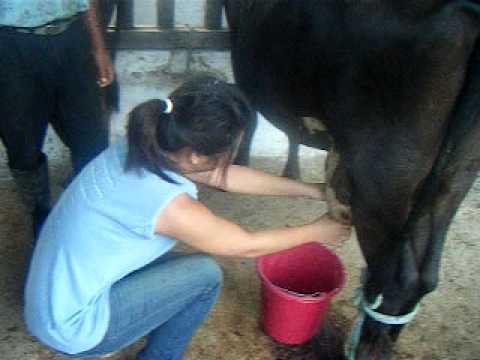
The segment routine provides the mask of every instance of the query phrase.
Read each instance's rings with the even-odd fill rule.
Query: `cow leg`
[[[458,152],[451,160],[448,171],[439,181],[439,190],[432,198],[429,206],[424,208],[417,216],[417,220],[412,229],[405,232],[411,236],[407,245],[407,250],[404,256],[404,261],[414,262],[414,266],[418,269],[414,282],[410,284],[408,291],[411,295],[401,313],[407,313],[414,303],[419,302],[423,296],[437,289],[442,254],[450,223],[471,186],[477,177],[477,173],[480,169],[480,155],[472,159],[472,150],[480,137],[480,125],[476,131],[471,133],[471,141],[467,141],[463,150]],[[397,340],[403,326],[392,326],[390,330],[390,337],[393,341]],[[409,266],[403,266],[401,270],[405,273]]]
[[[270,123],[287,136],[288,142],[288,148],[287,161],[284,169],[282,173],[285,176],[295,179],[300,179],[300,171],[298,155],[299,146],[302,138],[303,126],[299,118],[292,116],[278,108],[274,110],[266,106],[261,106],[261,113]],[[244,164],[248,163],[248,156],[250,152],[252,139],[257,125],[256,122],[252,127],[246,129],[242,143],[238,153],[236,163],[241,164],[240,161],[245,161]]]
[[[298,155],[300,141],[299,120],[285,115],[280,115],[272,113],[268,113],[263,115],[275,126],[287,136],[288,142],[287,162],[281,175],[295,179],[300,179],[300,171]],[[235,159],[235,163],[239,165],[248,165],[251,152],[253,137],[258,124],[258,118],[256,121],[246,128],[243,137],[242,141]]]
[[[414,288],[416,290],[409,302],[417,302],[426,294],[435,290],[438,284],[439,268],[445,240],[449,226],[458,208],[474,182],[480,169],[480,155],[476,149],[480,136],[480,43],[477,44],[470,61],[467,81],[448,129],[442,152],[430,176],[425,182],[424,189],[418,200],[418,204],[412,213],[406,232],[409,253],[404,256],[414,260],[419,270],[418,282]],[[392,329],[391,335],[394,340],[398,337],[399,327]]]
[[[299,154],[299,144],[297,138],[293,136],[287,134],[288,142],[288,150],[287,161],[283,171],[282,176],[288,177],[294,179],[300,179],[301,177],[300,170],[298,152]]]
[[[418,278],[418,271],[414,263],[402,263],[405,246],[402,235],[417,194],[433,165],[434,159],[424,151],[425,141],[421,141],[423,134],[418,134],[419,138],[408,139],[401,133],[392,134],[388,141],[374,131],[365,131],[369,138],[361,139],[363,132],[356,134],[355,142],[362,145],[349,152],[340,154],[340,169],[343,167],[351,189],[351,200],[352,220],[356,227],[358,240],[368,266],[369,276],[364,290],[365,300],[369,303],[374,303],[378,295],[383,294],[385,301],[378,310],[384,314],[400,314],[397,299],[403,299],[402,291],[414,279]],[[367,317],[361,331],[360,345],[357,351],[357,359],[388,359],[392,347],[389,332],[391,326],[382,324]],[[407,268],[407,277],[398,277],[398,269]],[[338,189],[338,183],[332,182],[333,187]],[[434,136],[440,137],[441,130]],[[395,146],[400,143],[404,146]]]
[[[301,177],[299,159],[299,146],[301,142],[301,136],[302,126],[299,118],[287,116],[279,116],[277,115],[268,117],[268,120],[276,127],[286,135],[288,140],[288,145],[287,160],[282,175],[294,179],[300,179]]]
[[[288,155],[286,164],[282,175],[294,179],[301,179],[299,155],[299,144],[321,150],[330,150],[332,141],[328,132],[322,122],[315,118],[307,117],[302,118],[290,116],[277,116],[268,118],[272,124],[285,133],[288,139]]]
[[[391,234],[391,242],[382,249],[380,243],[376,256],[370,245],[362,247],[365,251],[371,275],[366,286],[367,300],[371,302],[376,294],[381,293],[387,297],[378,312],[386,314],[405,314],[411,311],[424,295],[432,291],[437,287],[440,262],[444,243],[449,226],[453,217],[475,179],[480,168],[480,155],[476,149],[480,136],[480,47],[478,43],[470,60],[465,83],[455,109],[449,121],[439,154],[429,175],[423,181],[415,196],[415,206],[411,211],[403,229],[398,236]],[[371,319],[367,319],[363,327],[362,338],[362,346],[367,348],[370,338],[380,343],[397,339],[402,327],[381,324]],[[372,359],[372,350],[362,350],[359,359]],[[354,209],[354,213],[360,209],[357,205]],[[359,220],[360,227],[364,226],[363,221]],[[365,233],[357,227],[357,233]]]
[[[312,123],[306,123],[305,118],[302,119],[298,118],[293,118],[290,120],[277,123],[271,122],[286,134],[289,142],[288,149],[288,156],[286,165],[283,172],[283,176],[289,177],[295,179],[300,179],[301,177],[299,157],[299,145],[301,144],[321,150],[330,150],[331,144],[332,142],[330,136],[325,128],[319,129],[313,129],[308,126]],[[288,124],[286,128],[283,124]]]
[[[437,191],[432,202],[433,215],[430,221],[434,230],[425,252],[425,256],[422,263],[421,276],[424,292],[430,292],[437,286],[438,278],[438,272],[443,242],[451,220],[475,180],[480,169],[480,155],[477,148],[480,137],[480,40],[478,40],[470,64],[468,80],[461,99],[454,115],[446,150],[441,166],[443,171],[435,183]]]
[[[426,192],[416,203],[416,207],[411,211],[404,225],[404,229],[395,234],[389,233],[390,240],[377,244],[378,250],[374,252],[370,244],[362,243],[363,236],[367,236],[370,241],[374,239],[373,232],[377,232],[377,236],[382,234],[378,218],[368,224],[358,218],[358,211],[364,212],[366,209],[353,204],[353,214],[359,240],[367,260],[370,275],[365,288],[366,300],[371,304],[379,293],[384,296],[384,301],[378,312],[382,314],[395,314],[404,315],[410,313],[422,297],[435,288],[438,280],[438,269],[445,236],[452,218],[476,176],[480,162],[480,157],[472,157],[472,150],[480,135],[480,130],[470,133],[472,140],[464,146],[464,151],[459,151],[453,166],[449,160],[448,171],[438,182],[440,191],[431,193],[434,183],[429,178],[419,183]],[[368,317],[363,325],[358,359],[389,358],[388,350],[399,335],[403,326],[384,324]]]
[[[478,160],[471,160],[466,150],[475,148],[475,139],[479,139],[473,126],[466,128],[463,124],[475,124],[474,120],[464,122],[466,118],[478,117],[479,96],[480,86],[464,86],[454,112],[444,127],[417,123],[413,126],[421,131],[407,142],[400,136],[389,139],[393,147],[397,144],[402,144],[395,156],[381,138],[355,138],[356,142],[364,145],[356,155],[353,150],[347,163],[352,163],[351,178],[355,180],[352,184],[352,214],[360,245],[368,265],[369,275],[365,288],[365,302],[373,304],[379,294],[383,294],[383,302],[376,312],[383,314],[402,316],[411,313],[421,298],[435,286],[443,242],[449,223],[465,192],[457,181],[467,181],[463,188],[467,189],[471,184],[461,166],[453,166],[452,157],[459,144],[469,135],[472,139],[458,159],[464,158],[467,163],[464,167],[473,166]],[[402,325],[383,324],[368,315],[362,327],[360,342],[357,352],[357,359],[389,358],[388,350],[401,331]],[[470,71],[465,78],[469,81],[480,76],[480,69],[477,76]],[[478,55],[471,60],[471,64],[480,64]],[[469,106],[462,105],[466,96],[470,96]],[[444,208],[438,207],[443,196],[446,200]],[[367,163],[379,158],[383,160],[379,164]],[[381,147],[387,150],[379,154]],[[461,193],[449,195],[450,191]],[[456,185],[449,191],[449,185]],[[421,133],[430,126],[430,130]]]
[[[250,160],[251,148],[254,134],[258,124],[258,118],[256,115],[254,119],[251,123],[250,122],[244,131],[243,138],[241,142],[237,153],[235,159],[235,164],[247,166]]]

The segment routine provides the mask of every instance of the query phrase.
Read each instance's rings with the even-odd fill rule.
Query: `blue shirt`
[[[160,212],[178,195],[185,193],[196,199],[197,193],[196,186],[186,178],[171,172],[166,172],[180,184],[168,183],[155,174],[144,170],[140,172],[123,170],[128,146],[123,140],[111,146],[86,166],[61,196],[44,225],[34,251],[26,283],[25,296],[25,319],[30,332],[49,346],[65,353],[74,354],[94,348],[103,338],[109,325],[109,294],[112,284],[133,271],[143,267],[172,248],[176,241],[170,237],[155,235],[154,230],[155,220]]]
[[[27,27],[37,27],[48,23],[55,20],[70,18],[78,13],[87,11],[89,7],[89,0],[0,0],[0,26]]]

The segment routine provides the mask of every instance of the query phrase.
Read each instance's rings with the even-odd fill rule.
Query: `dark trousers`
[[[74,170],[77,174],[86,163],[108,146],[108,124],[102,110],[100,91],[96,82],[96,70],[89,35],[82,19],[78,19],[65,31],[58,35],[49,36],[28,34],[0,28],[0,137],[7,150],[9,167],[13,169],[26,171],[37,169],[44,158],[42,149],[49,121],[60,138],[70,150]]]

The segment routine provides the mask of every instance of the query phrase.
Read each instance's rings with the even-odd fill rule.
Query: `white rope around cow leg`
[[[354,303],[359,309],[359,314],[357,319],[353,327],[350,335],[349,340],[346,344],[345,349],[345,355],[348,360],[355,360],[356,349],[357,349],[360,340],[361,332],[362,327],[366,317],[366,313],[362,310],[366,307],[369,307],[375,309],[379,307],[383,301],[383,296],[380,294],[378,295],[373,304],[367,304],[364,298],[362,288],[358,288],[354,299]]]
[[[348,360],[355,360],[355,355],[360,339],[362,328],[367,314],[374,320],[387,325],[403,325],[411,322],[418,312],[419,308],[419,302],[415,307],[412,312],[404,315],[396,316],[383,314],[375,311],[383,303],[383,295],[380,293],[372,304],[368,303],[365,298],[361,287],[357,292],[354,302],[359,308],[360,313],[352,329],[350,338],[345,347],[345,355]]]

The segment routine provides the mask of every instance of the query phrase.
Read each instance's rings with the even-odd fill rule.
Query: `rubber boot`
[[[50,211],[50,194],[48,169],[46,157],[44,156],[39,167],[33,170],[22,170],[10,168],[10,171],[16,185],[22,197],[23,202],[28,212],[31,212],[34,238],[36,240],[43,224]]]

